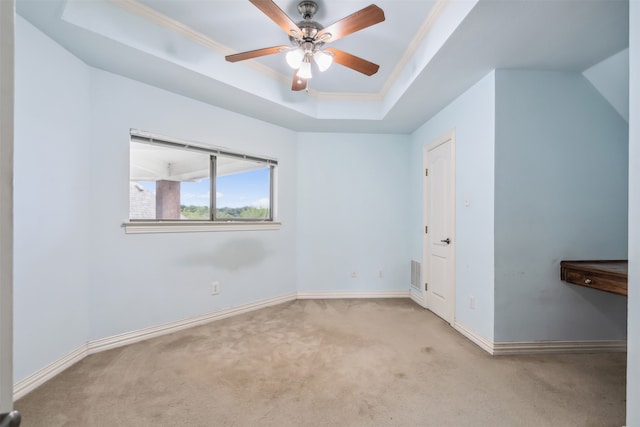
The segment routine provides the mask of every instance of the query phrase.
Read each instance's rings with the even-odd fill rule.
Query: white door
[[[455,244],[454,234],[455,218],[455,163],[454,159],[455,133],[451,131],[426,146],[424,154],[425,173],[424,192],[425,235],[424,242],[426,288],[425,293],[425,302],[427,308],[451,324],[453,323],[455,314]]]

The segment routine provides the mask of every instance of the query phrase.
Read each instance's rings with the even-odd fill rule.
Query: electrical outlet
[[[211,294],[214,295],[218,295],[220,290],[220,286],[219,282],[215,281],[213,282],[212,283],[211,290]]]
[[[357,272],[356,270],[352,270],[351,275],[352,278],[357,278]]]
[[[378,271],[378,278],[382,278],[384,277],[384,273],[382,269],[381,269],[379,270]]]
[[[469,308],[472,309],[476,309],[476,300],[474,296],[469,296]]]

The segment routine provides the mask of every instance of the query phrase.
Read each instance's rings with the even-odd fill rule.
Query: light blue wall
[[[583,74],[627,122],[629,121],[629,49],[624,49],[583,72]]]
[[[89,98],[90,76],[86,66],[17,15],[16,19],[15,80],[14,238],[14,378],[18,380],[65,356],[85,343],[88,330],[88,291],[91,256],[89,251],[90,201],[88,197],[92,189],[88,177],[91,166],[89,162],[90,131],[89,124]]]
[[[298,140],[298,268],[298,291],[303,292],[322,291],[407,290],[410,285],[410,261],[407,241],[407,204],[409,182],[407,165],[409,150],[409,137],[404,135],[338,134],[300,133]],[[355,269],[357,277],[350,277]],[[383,277],[379,277],[379,270],[383,270]]]
[[[495,86],[494,73],[491,72],[420,128],[412,135],[410,168],[412,185],[408,212],[411,219],[410,247],[412,259],[423,261],[423,174],[423,147],[450,130],[455,128],[456,140],[455,166],[456,170],[455,196],[456,210],[456,253],[456,300],[455,321],[487,340],[493,340],[494,289],[493,254],[494,250],[493,223],[494,199],[494,142]],[[476,309],[471,309],[468,304],[470,295],[476,299]],[[469,200],[469,206],[465,206],[464,199]]]
[[[18,16],[16,60],[15,259],[15,381],[19,381],[90,341],[294,292],[296,288],[296,133],[88,67]],[[278,210],[282,228],[277,231],[126,235],[121,225],[128,217],[129,128],[137,128],[162,134],[224,146],[241,151],[275,157],[280,161]],[[220,280],[221,294],[210,296],[211,281]]]
[[[629,272],[628,322],[627,385],[627,418],[626,425],[630,427],[640,426],[640,370],[640,205],[640,1],[630,1],[630,109],[629,132]]]
[[[497,70],[496,75],[496,132],[495,241],[496,309],[495,341],[572,340],[625,339],[627,298],[565,283],[559,280],[559,262],[564,259],[627,259],[627,180],[628,132],[626,122],[581,74],[573,73]]]
[[[91,193],[92,219],[91,238],[90,339],[97,339],[295,292],[297,252],[296,247],[297,200],[296,191],[296,134],[291,131],[183,97],[102,71],[91,70],[92,88]],[[129,139],[128,132],[130,128],[219,146],[278,159],[278,214],[283,228],[275,231],[216,232],[142,235],[125,235],[121,225],[128,216],[128,199]],[[215,280],[220,282],[221,295],[211,296],[211,283]]]
[[[562,153],[579,138],[592,148],[582,164],[568,165],[577,173],[596,160],[599,168],[612,168],[624,155],[618,117],[579,75],[539,79],[539,73],[491,72],[410,136],[296,133],[85,66],[18,16],[16,62],[15,379],[20,380],[55,361],[86,342],[296,291],[405,290],[409,287],[409,259],[422,260],[422,158],[424,145],[453,128],[456,133],[456,321],[488,340],[494,341],[494,311],[496,318],[495,342],[516,337],[508,322],[518,323],[517,340],[623,338],[624,301],[616,296],[566,285],[557,279],[557,261],[567,257],[597,256],[590,239],[606,240],[607,257],[625,257],[623,227],[601,221],[589,230],[585,244],[566,244],[551,250],[549,233],[532,235],[515,219],[529,207],[558,206],[560,192],[554,179],[553,198],[535,190],[555,177],[565,177],[566,165],[559,172],[558,143]],[[280,231],[126,235],[120,225],[127,219],[128,131],[130,127],[279,158],[279,212],[283,225]],[[637,356],[640,303],[632,288],[638,276],[639,231],[631,226],[629,316],[629,396],[639,396]],[[506,266],[508,248],[519,248],[520,237],[541,244],[547,259],[531,258],[542,263],[542,280],[529,280],[530,265]],[[540,135],[569,107],[561,121],[576,126],[554,124],[552,129],[570,136],[534,140],[536,150],[528,158],[521,144]],[[640,107],[631,90],[631,160],[638,159],[637,114]],[[612,202],[621,201],[623,191],[604,191],[595,174],[580,176]],[[622,216],[590,202],[588,215]],[[617,167],[604,177],[607,181],[625,181],[624,168]],[[637,5],[632,8],[632,31],[638,32],[640,17]],[[216,298],[210,295],[210,281],[220,280],[222,291]],[[630,48],[631,69],[638,68],[638,46]],[[638,184],[636,163],[629,178],[631,194]],[[637,409],[630,408],[628,425],[640,424]],[[583,332],[582,321],[598,323],[587,336]],[[573,237],[586,234],[571,222],[568,227]],[[602,135],[606,133],[614,150],[603,150]],[[640,210],[637,197],[631,201],[631,217]],[[494,263],[499,274],[497,291],[494,296]],[[476,297],[476,310],[468,308],[468,296]],[[544,119],[531,120],[532,105]],[[509,279],[523,271],[528,281]],[[522,194],[522,173],[530,191]],[[632,89],[639,84],[631,72]]]

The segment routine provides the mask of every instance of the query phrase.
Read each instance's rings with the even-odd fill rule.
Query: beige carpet
[[[625,421],[625,354],[599,354],[491,357],[426,310],[407,300],[317,300],[297,301],[230,318],[147,341],[90,356],[15,403],[23,416],[23,427],[83,426],[527,426],[622,426]]]

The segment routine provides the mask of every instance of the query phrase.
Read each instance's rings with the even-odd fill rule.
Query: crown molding
[[[156,24],[183,36],[213,51],[225,56],[237,52],[194,29],[135,0],[111,0],[114,4]],[[397,78],[401,70],[409,60],[428,31],[439,14],[433,16],[432,10],[414,40],[410,45],[403,58],[383,87],[382,91],[375,93],[357,93],[323,92],[312,89],[306,90],[309,96],[319,99],[326,99],[358,101],[381,101],[388,90]],[[291,77],[278,72],[271,68],[256,61],[244,61],[243,65],[283,82],[288,83]],[[439,3],[445,3],[449,0],[440,0],[433,9],[440,9]]]
[[[125,9],[174,32],[183,36],[207,48],[224,56],[238,52],[218,42],[186,25],[159,12],[152,8],[142,4],[135,0],[112,0],[113,3]],[[246,61],[246,65],[260,72],[282,81],[289,81],[289,77],[277,72],[271,68],[255,61]]]
[[[395,67],[390,76],[385,83],[379,94],[380,98],[384,98],[391,88],[396,82],[400,75],[423,42],[441,15],[448,4],[450,0],[438,0],[429,12],[426,19],[412,40],[401,59]]]

